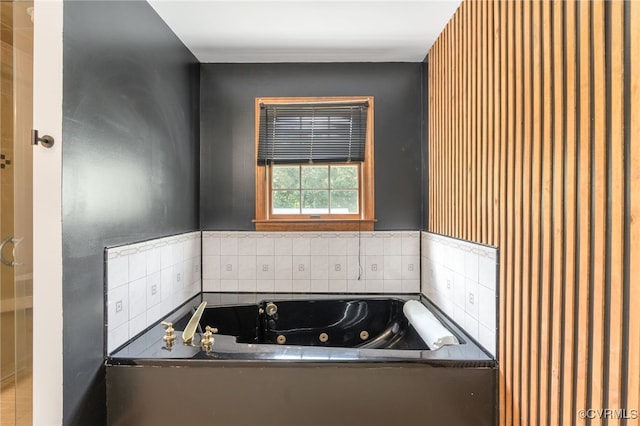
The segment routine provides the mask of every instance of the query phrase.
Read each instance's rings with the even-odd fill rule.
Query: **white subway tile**
[[[255,280],[257,277],[257,257],[254,255],[239,255],[238,258],[238,279],[243,280]]]
[[[496,336],[495,329],[490,329],[480,323],[479,328],[478,342],[488,351],[495,357],[496,355]]]
[[[365,271],[365,277],[367,281],[372,280],[382,280],[384,277],[384,256],[380,255],[373,255],[375,256],[366,255],[364,267]]]
[[[220,276],[221,280],[238,280],[238,256],[232,255],[221,255],[220,258]]]
[[[329,279],[334,280],[346,280],[348,273],[348,266],[347,259],[346,255],[336,255],[338,256],[330,255],[328,263],[328,275]],[[346,288],[346,282],[345,285]]]
[[[371,280],[367,279],[366,282],[366,292],[369,293],[383,293],[384,291],[384,280],[380,279],[373,279]]]
[[[309,280],[311,277],[311,257],[308,255],[294,255],[292,258],[292,271],[294,280]]]
[[[170,300],[172,295],[174,291],[173,268],[168,266],[160,271],[161,277],[161,296],[162,300]]]
[[[151,274],[160,271],[161,267],[161,250],[158,248],[153,248],[146,252],[146,270],[147,274]]]
[[[467,314],[465,312],[464,307],[460,307],[454,304],[453,309],[452,308],[453,313],[452,317],[457,324],[458,325],[464,329],[465,319]]]
[[[402,292],[405,293],[420,293],[420,280],[418,279],[413,280],[411,279],[403,279],[402,282]]]
[[[184,253],[184,243],[182,242],[176,242],[172,244],[173,256],[173,262],[174,264],[181,263],[185,260]]]
[[[276,256],[289,256],[293,255],[293,240],[289,237],[275,238],[275,248],[274,248]]]
[[[465,252],[464,259],[464,273],[465,277],[474,281],[478,283],[479,267],[479,262],[478,255],[474,253],[470,252]]]
[[[496,279],[497,265],[494,259],[488,257],[480,256],[479,259],[479,283],[484,286],[495,291],[497,287],[496,283]]]
[[[272,255],[258,255],[256,258],[256,275],[258,280],[273,280],[275,277],[275,257]]]
[[[368,256],[380,255],[380,256],[384,254],[384,245],[383,238],[379,237],[370,236],[363,239],[365,250],[365,254]]]
[[[292,282],[292,291],[295,292],[302,293],[306,293],[310,292],[310,279],[294,279]]]
[[[453,301],[455,305],[466,311],[466,306],[467,302],[466,297],[466,279],[460,275],[454,273],[454,290]]]
[[[467,313],[465,316],[464,327],[465,331],[475,339],[478,340],[479,336],[479,325],[478,320],[469,314]]]
[[[275,280],[291,280],[293,277],[293,260],[291,255],[275,255]]]
[[[311,265],[311,279],[314,280],[324,279],[328,279],[329,275],[328,268],[329,270],[329,260],[328,256],[316,255],[311,255],[310,259]]]
[[[258,279],[257,282],[257,292],[274,292],[275,290],[275,280],[273,279]]]
[[[420,256],[420,242],[419,233],[409,233],[409,235],[403,235],[401,241],[402,246],[401,249],[401,254],[404,256]]]
[[[220,254],[224,256],[233,256],[238,254],[238,237],[233,237],[227,236],[220,238]]]
[[[385,280],[401,280],[402,276],[402,256],[398,255],[386,255],[385,253],[383,264],[383,276]]]
[[[327,279],[312,279],[311,282],[310,291],[314,293],[325,293],[329,291],[329,280]]]
[[[347,256],[347,280],[357,280],[359,277],[362,281],[364,278],[364,257],[352,256]]]
[[[478,319],[479,315],[479,306],[478,287],[478,283],[467,278],[465,281],[465,309],[466,313],[472,316],[473,318]]]
[[[273,256],[275,253],[275,243],[273,238],[269,237],[264,237],[262,238],[257,238],[257,255],[269,256]]]
[[[109,324],[108,335],[107,353],[110,354],[117,348],[125,343],[129,340],[129,325],[127,321],[126,323],[116,326]]]
[[[420,280],[420,257],[417,255],[402,255],[402,280]]]
[[[346,256],[347,252],[347,248],[348,238],[340,237],[341,236],[336,236],[331,238],[327,238],[329,246],[328,247],[328,254],[338,256]]]
[[[173,270],[172,274],[173,278],[173,283],[174,292],[184,288],[185,286],[185,279],[183,269],[183,263],[173,265]]]
[[[239,287],[239,284],[237,279],[224,279],[220,280],[220,291],[225,292],[237,292]]]
[[[238,256],[256,256],[257,252],[257,238],[244,237],[246,238],[238,238]]]
[[[383,239],[383,253],[385,256],[402,255],[402,238],[399,234],[398,236],[392,235],[394,236],[389,236]]]
[[[257,283],[256,279],[239,279],[238,282],[238,291],[243,292],[256,292],[257,287]]]
[[[478,319],[481,324],[494,330],[496,326],[496,296],[495,291],[489,289],[479,284],[478,289],[479,308]]]
[[[353,233],[350,238],[346,238],[347,248],[347,256],[353,256],[364,255],[364,250],[363,239],[357,233]]]
[[[161,271],[158,271],[148,276],[146,284],[147,286],[147,304],[148,308],[160,304],[162,300]]]
[[[130,338],[132,338],[141,332],[147,327],[146,318],[146,311],[141,313],[141,314],[134,318],[129,321],[129,332]]]
[[[220,238],[218,237],[208,236],[204,235],[202,243],[202,252],[203,256],[218,256],[221,254],[220,249]]]
[[[216,292],[221,291],[221,281],[218,279],[203,279],[202,287],[204,292]]]
[[[108,290],[112,290],[129,282],[129,261],[128,256],[124,256],[111,259],[107,260],[107,276]]]
[[[310,252],[311,256],[328,256],[329,252],[329,238],[321,236],[310,239]]]
[[[147,308],[146,295],[147,294],[146,277],[138,280],[134,281],[129,284],[129,321],[136,317],[145,312]]]
[[[129,321],[129,285],[124,285],[109,291],[107,295],[108,302],[107,311],[108,312],[107,317],[109,327],[117,327]]]
[[[347,280],[345,279],[330,279],[329,282],[329,292],[336,293],[342,293],[347,292],[348,287],[347,286]]]
[[[173,250],[172,246],[168,245],[167,245],[160,247],[161,255],[161,268],[165,268],[168,267],[173,266],[174,262],[173,261]]]
[[[292,250],[294,256],[308,256],[311,254],[310,247],[310,239],[306,237],[297,237],[292,239]]]
[[[289,293],[293,291],[293,280],[291,279],[276,279],[275,282],[275,286],[274,291],[276,292],[285,293]]]
[[[385,279],[383,280],[383,284],[384,292],[387,293],[402,293],[402,280],[400,279]]]
[[[356,279],[351,279],[347,280],[347,288],[350,293],[365,293],[366,291],[366,281],[363,279],[358,280]]]
[[[203,270],[202,274],[204,279],[220,279],[220,256],[204,256],[203,261]]]

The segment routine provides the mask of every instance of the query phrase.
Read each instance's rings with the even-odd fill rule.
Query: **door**
[[[32,345],[33,303],[33,209],[32,146],[30,137],[33,119],[33,1],[1,1],[0,6],[0,60],[1,82],[0,117],[0,239],[2,248],[0,257],[0,425],[32,425],[32,366],[33,350]]]

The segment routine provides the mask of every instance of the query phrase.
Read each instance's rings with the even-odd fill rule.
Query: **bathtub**
[[[159,323],[106,357],[108,423],[114,425],[202,424],[239,425],[424,425],[428,419],[435,424],[462,425],[493,425],[496,421],[497,364],[495,360],[427,300],[419,296],[232,294],[202,293],[162,320],[173,323],[178,338],[172,346],[163,341],[164,327]],[[406,300],[420,300],[461,343],[431,350],[402,313]],[[201,300],[209,302],[199,322],[201,330],[208,325],[218,329],[211,347],[203,349],[200,344],[201,333],[197,333],[192,344],[183,345],[180,335]]]

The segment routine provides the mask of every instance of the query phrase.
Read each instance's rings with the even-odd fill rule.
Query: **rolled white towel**
[[[420,336],[431,349],[435,350],[445,345],[455,345],[459,344],[458,339],[447,329],[441,323],[423,304],[415,300],[408,300],[403,307],[403,312],[411,324]]]

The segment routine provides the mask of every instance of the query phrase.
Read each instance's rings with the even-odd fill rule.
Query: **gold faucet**
[[[207,304],[207,301],[203,301],[198,307],[185,328],[182,336],[184,344],[191,344],[202,315]]]
[[[212,346],[214,342],[213,334],[218,333],[218,329],[206,325],[205,332],[202,337],[201,341],[201,345],[202,347],[207,353],[210,352]]]
[[[167,348],[171,348],[176,337],[172,322],[167,322],[163,321],[160,323],[166,327],[165,332],[165,336],[163,337],[163,341],[164,341]]]

